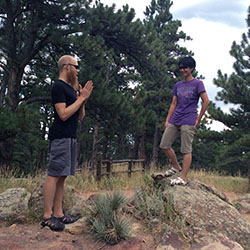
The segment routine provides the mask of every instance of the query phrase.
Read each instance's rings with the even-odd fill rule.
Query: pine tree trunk
[[[158,156],[158,142],[159,130],[157,126],[157,122],[155,125],[154,137],[153,144],[152,160],[152,163],[154,168],[157,168]]]
[[[250,194],[250,159],[248,162],[248,176],[249,182],[248,187],[248,191]]]
[[[5,93],[5,94],[1,93],[1,99],[6,94],[6,95],[8,101],[4,104],[9,107],[9,112],[15,112],[17,108],[19,101],[19,97],[21,82],[23,74],[23,69],[15,67],[15,66],[14,62],[13,64],[8,64],[7,68],[10,68],[10,72],[9,73],[5,75],[5,79],[3,79],[3,82],[8,83],[3,85],[5,85],[5,90],[8,89],[7,93]],[[0,141],[0,163],[9,167],[11,166],[12,159],[13,157],[14,141],[16,134],[10,134],[12,135],[7,134],[5,140]]]
[[[139,144],[140,139],[138,135],[137,137],[136,135],[133,149],[132,156],[133,159],[137,159],[138,158]]]
[[[91,170],[93,171],[95,169],[97,162],[97,158],[98,146],[98,142],[99,128],[99,124],[97,121],[94,126],[93,141],[92,148],[91,165]]]
[[[145,131],[144,133],[140,140],[140,144],[139,155],[139,159],[144,159],[146,168],[148,165],[149,167],[149,162],[146,156],[146,140]]]
[[[117,157],[118,159],[122,159],[123,158],[124,150],[124,140],[123,136],[119,136],[117,147]]]

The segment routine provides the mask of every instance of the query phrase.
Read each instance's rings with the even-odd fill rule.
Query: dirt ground
[[[68,232],[55,232],[46,227],[42,229],[39,224],[35,225],[28,225],[14,224],[10,226],[3,222],[0,222],[0,249],[9,250],[43,250],[47,249],[60,250],[73,250],[77,249],[86,250],[122,250],[126,249],[133,250],[151,250],[156,249],[157,246],[154,238],[149,230],[141,223],[137,220],[132,221],[137,224],[136,230],[131,238],[116,245],[111,246],[103,243],[105,242],[96,242],[87,232],[76,235],[71,234]],[[87,192],[80,195],[87,200],[92,195],[98,193],[94,192]],[[129,198],[134,195],[134,190],[126,190],[122,192]],[[105,192],[97,192],[101,194]]]
[[[126,249],[133,250],[153,250],[157,248],[157,241],[149,230],[140,222],[136,221],[138,228],[134,234],[130,239],[113,246],[107,245],[102,242],[96,242],[87,232],[79,235],[73,235],[67,232],[54,232],[47,228],[41,228],[39,224],[35,225],[27,225],[15,224],[8,226],[2,222],[0,224],[0,249],[9,250],[34,250],[32,249],[41,250],[49,249],[64,250],[73,250],[77,249],[88,250],[122,250]],[[229,202],[237,198],[237,194],[229,193],[225,193],[229,200]],[[133,191],[126,190],[126,194],[129,198],[133,195]],[[84,198],[87,198],[95,192],[84,193]],[[250,221],[250,217],[246,219]]]
[[[77,249],[88,250],[121,250],[125,249],[136,250],[151,250],[156,249],[156,245],[152,236],[149,231],[147,232],[142,230],[136,234],[136,236],[129,239],[118,244],[113,246],[107,245],[102,242],[96,242],[90,235],[86,233],[78,235],[73,235],[67,232],[54,232],[47,228],[42,228],[38,225],[17,225],[15,224],[9,227],[7,227],[1,223],[0,228],[0,249],[9,250],[43,250],[47,249],[66,250],[73,250]]]

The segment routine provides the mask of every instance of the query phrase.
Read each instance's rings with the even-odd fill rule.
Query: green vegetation
[[[87,213],[87,223],[90,229],[91,234],[98,240],[102,240],[109,244],[116,244],[122,240],[127,238],[131,235],[130,228],[130,224],[126,217],[123,215],[122,208],[126,201],[125,196],[120,192],[116,191],[112,194],[100,195],[95,199],[92,200],[89,210]]]

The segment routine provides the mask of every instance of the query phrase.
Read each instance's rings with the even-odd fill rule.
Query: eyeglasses
[[[74,65],[76,64],[67,63],[69,64],[63,64],[63,66],[68,65],[75,67],[76,70],[79,70],[79,65]]]

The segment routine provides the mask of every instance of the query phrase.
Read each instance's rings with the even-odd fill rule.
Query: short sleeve
[[[52,89],[52,100],[53,104],[60,103],[66,103],[66,98],[65,94],[64,87],[63,85],[57,82],[57,84],[56,82]]]
[[[206,92],[205,87],[202,81],[199,81],[198,84],[197,88],[198,86],[197,90],[198,88],[198,92],[200,95],[201,92],[205,92],[205,90]]]
[[[173,88],[171,93],[176,96],[177,96],[177,84],[175,84]]]

